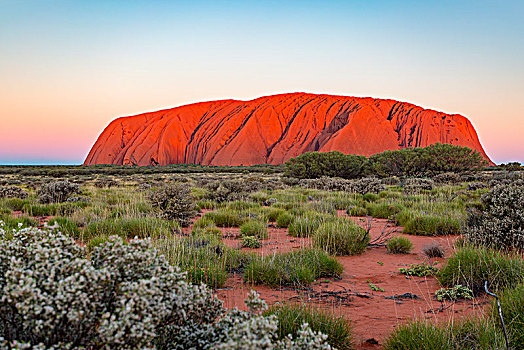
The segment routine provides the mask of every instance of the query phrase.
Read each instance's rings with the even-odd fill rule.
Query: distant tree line
[[[15,174],[23,176],[39,176],[64,177],[78,175],[101,175],[99,174],[122,176],[138,174],[165,174],[188,173],[267,173],[265,174],[279,173],[283,171],[283,165],[268,165],[264,164],[260,165],[244,166],[212,166],[193,164],[172,164],[160,166],[105,165],[80,166],[76,165],[0,165],[0,174]]]
[[[353,179],[371,175],[382,177],[397,176],[428,176],[445,172],[462,172],[480,170],[489,164],[479,152],[466,147],[438,143],[422,148],[406,148],[398,150],[386,151],[367,157],[359,155],[346,155],[338,151],[328,152],[310,152],[291,159],[285,163],[284,176],[299,178],[318,178],[323,176]]]

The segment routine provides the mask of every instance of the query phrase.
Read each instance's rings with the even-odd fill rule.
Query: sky
[[[0,164],[81,164],[100,133],[114,118],[201,101],[231,98],[245,100],[282,92],[306,92],[394,99],[449,113],[458,113],[468,117],[473,124],[488,155],[497,163],[512,161],[524,162],[524,1],[436,1],[306,1],[102,1],[0,0]]]

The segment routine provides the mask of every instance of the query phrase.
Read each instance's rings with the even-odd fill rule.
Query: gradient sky
[[[224,98],[247,99],[276,93],[300,91],[355,96],[391,98],[446,112],[463,114],[471,120],[488,155],[497,163],[515,160],[524,163],[524,1],[371,1],[165,1],[22,1],[0,0],[0,164],[80,164],[105,126],[116,117],[181,105],[192,102]]]

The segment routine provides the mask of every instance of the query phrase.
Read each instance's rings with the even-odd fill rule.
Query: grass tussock
[[[263,315],[275,315],[278,320],[278,331],[279,339],[283,339],[289,334],[296,336],[302,324],[307,322],[313,331],[321,332],[328,336],[327,341],[332,347],[342,350],[353,349],[352,344],[353,338],[351,330],[351,323],[342,316],[336,316],[331,312],[300,305],[285,304],[283,305],[270,307]]]
[[[394,254],[406,254],[410,253],[413,248],[413,244],[408,238],[400,236],[396,236],[388,240],[386,247],[388,252]]]
[[[323,251],[315,249],[302,249],[294,252],[256,257],[251,262],[246,268],[244,278],[247,282],[255,284],[262,284],[272,286],[279,286],[283,285],[292,286],[298,286],[307,285],[319,278],[324,277],[331,277],[338,276],[342,273],[343,267],[338,261]]]
[[[340,219],[335,220],[322,223],[315,232],[312,238],[314,248],[321,249],[333,255],[337,255],[341,256],[346,255],[357,255],[363,253],[367,247],[370,239],[369,234],[362,228],[349,220],[340,218]]]
[[[448,260],[445,266],[441,268],[438,274],[438,279],[441,284],[447,287],[452,287],[459,284],[472,289],[475,294],[481,294],[484,290],[484,282],[488,280],[488,285],[490,289],[496,291],[516,284],[523,280],[524,276],[524,259],[517,255],[512,255],[482,247],[476,247],[468,245],[458,249]]]
[[[490,350],[501,349],[505,347],[503,335],[491,320],[487,319],[469,319],[450,324],[438,326],[426,321],[416,320],[400,326],[394,330],[386,340],[384,346],[384,350],[448,350],[452,349],[457,350]]]

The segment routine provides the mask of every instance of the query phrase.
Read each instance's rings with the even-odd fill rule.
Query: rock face
[[[423,147],[437,142],[466,146],[478,151],[489,160],[480,143],[474,128],[468,119],[458,114],[451,115],[419,107],[409,103],[381,99],[297,93],[289,93],[258,98],[250,101],[227,100],[197,103],[164,110],[116,119],[107,126],[90,151],[84,164],[163,165],[175,163],[190,163],[208,165],[234,165],[279,164],[308,151],[318,151],[323,152],[336,150],[348,154],[370,155],[387,150],[394,150],[407,147]]]

